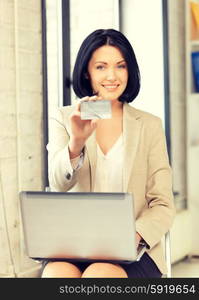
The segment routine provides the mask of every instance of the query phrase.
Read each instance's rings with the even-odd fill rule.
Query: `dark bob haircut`
[[[140,74],[139,69],[135,55],[133,49],[131,45],[125,36],[120,32],[116,30],[112,29],[100,29],[96,30],[86,37],[81,46],[77,55],[77,56],[73,72],[73,88],[76,95],[80,98],[93,95],[93,90],[89,79],[87,75],[88,69],[88,64],[94,51],[100,47],[106,45],[117,47],[121,52],[126,62],[128,71],[128,80],[126,89],[120,97],[118,101],[125,102],[131,102],[135,99],[139,92],[140,88]]]

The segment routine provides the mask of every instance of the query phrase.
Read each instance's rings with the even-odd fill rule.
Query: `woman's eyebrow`
[[[107,62],[101,61],[96,61],[95,64],[102,63],[103,64],[107,64]]]
[[[116,63],[119,64],[125,62],[126,64],[126,61],[124,59],[118,62]]]
[[[96,61],[95,64],[101,63],[104,64],[109,64],[107,62],[101,61]],[[121,63],[126,62],[124,59],[122,60],[117,62],[116,64],[120,64]]]

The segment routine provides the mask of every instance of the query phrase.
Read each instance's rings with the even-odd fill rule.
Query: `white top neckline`
[[[105,156],[104,154],[100,148],[98,144],[97,147],[97,152],[96,169],[94,183],[94,192],[123,192],[123,163],[124,159],[123,154],[123,136],[121,133],[121,135],[111,148]]]
[[[97,149],[103,157],[107,157],[111,155],[112,152],[116,150],[118,146],[120,146],[121,143],[122,145],[122,140],[123,136],[122,133],[112,146],[106,154],[105,155],[98,144],[97,142],[97,148],[99,149]]]

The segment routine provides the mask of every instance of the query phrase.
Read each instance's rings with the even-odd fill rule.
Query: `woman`
[[[77,56],[73,74],[73,87],[76,94],[80,99],[79,104],[58,109],[56,115],[51,118],[51,134],[50,141],[47,147],[49,155],[49,179],[51,190],[57,191],[94,192],[126,192],[133,193],[136,219],[137,247],[142,239],[148,244],[149,250],[143,256],[139,262],[135,262],[127,266],[123,264],[113,264],[108,262],[86,263],[71,264],[66,261],[47,262],[41,277],[161,277],[166,271],[161,239],[171,226],[175,213],[173,201],[171,170],[169,165],[164,133],[160,118],[136,109],[128,104],[134,100],[139,92],[140,86],[140,77],[138,65],[131,45],[123,34],[113,29],[105,30],[101,29],[93,32],[83,41]],[[110,100],[112,107],[112,119],[81,120],[80,113],[80,101],[102,100],[102,99]]]

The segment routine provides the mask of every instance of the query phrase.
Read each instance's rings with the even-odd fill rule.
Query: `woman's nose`
[[[111,68],[108,70],[107,71],[107,80],[112,81],[114,81],[116,78],[115,70]]]

